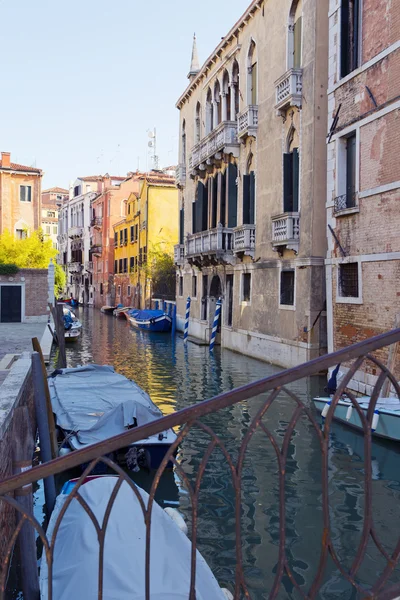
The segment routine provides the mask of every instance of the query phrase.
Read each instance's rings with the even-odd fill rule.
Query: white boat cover
[[[57,425],[64,430],[74,432],[79,442],[84,445],[98,442],[118,434],[131,427],[144,425],[161,417],[162,413],[151,400],[147,393],[132,381],[114,371],[113,367],[93,364],[85,366],[61,370],[59,375],[49,378],[49,386],[53,410],[56,416]]]
[[[375,409],[381,411],[386,411],[395,412],[400,411],[400,400],[396,397],[384,397],[378,398]],[[370,396],[362,396],[360,397],[356,397],[356,399],[362,409],[367,409],[370,402]],[[325,402],[329,402],[333,399],[330,397],[318,397],[314,399]],[[351,399],[345,396],[340,399],[340,402],[344,402],[347,404],[351,404]]]
[[[106,529],[104,553],[103,596],[104,600],[145,600],[145,565],[146,531],[142,510],[136,496],[127,483],[123,482],[115,500]],[[74,498],[66,511],[57,534],[54,549],[53,576],[53,597],[57,600],[98,600],[99,545],[97,533],[91,520],[78,501]],[[152,510],[150,554],[150,600],[189,600],[191,566],[191,542],[159,505],[154,502]],[[117,480],[115,477],[100,477],[84,484],[79,492],[91,509],[101,527],[109,499]],[[227,600],[203,557],[197,550],[196,561],[196,600]],[[46,600],[48,596],[48,569],[45,555],[43,553],[40,576],[41,599]],[[62,494],[58,497],[47,531],[47,538],[51,541],[57,516],[67,497]],[[147,509],[149,494],[137,487]]]

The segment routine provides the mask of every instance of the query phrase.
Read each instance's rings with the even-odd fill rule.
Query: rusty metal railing
[[[400,548],[400,535],[395,549],[389,553],[377,535],[373,514],[371,451],[373,414],[382,387],[388,378],[399,398],[400,388],[395,377],[376,356],[376,352],[400,340],[400,328],[255,382],[184,409],[141,427],[132,429],[120,435],[51,461],[0,482],[0,501],[14,508],[22,517],[8,542],[0,582],[0,599],[4,598],[6,579],[13,547],[23,524],[29,522],[35,529],[43,544],[43,558],[48,564],[48,599],[52,598],[52,570],[54,545],[60,523],[69,504],[75,499],[79,501],[96,527],[100,550],[98,598],[103,599],[103,563],[106,523],[120,486],[125,480],[139,499],[146,526],[146,560],[145,564],[146,600],[151,600],[150,557],[150,539],[152,507],[161,476],[171,460],[190,497],[192,511],[191,542],[191,578],[189,600],[195,600],[197,532],[200,488],[207,465],[214,449],[220,449],[225,459],[231,476],[235,497],[236,568],[231,587],[235,600],[252,598],[243,567],[241,519],[242,483],[246,453],[255,432],[262,431],[275,454],[278,468],[279,492],[279,552],[269,589],[264,590],[264,597],[277,598],[282,589],[283,578],[288,579],[300,598],[319,598],[329,557],[344,580],[349,583],[359,598],[393,599],[400,595],[400,586],[391,586],[389,580],[399,562]],[[306,418],[317,439],[322,458],[321,475],[323,531],[320,542],[320,554],[315,576],[307,590],[301,588],[289,563],[286,548],[286,525],[285,482],[289,443],[300,418]],[[350,566],[344,567],[333,544],[329,502],[328,471],[329,440],[334,411],[345,389],[361,421],[364,434],[364,516],[361,538]],[[13,492],[53,474],[57,474],[89,462],[57,519],[52,539],[47,539],[43,526],[12,497]],[[170,448],[154,476],[147,507],[140,501],[136,487],[124,470],[105,455],[172,427],[178,432],[177,439]],[[268,394],[250,423],[235,458],[228,451],[224,442],[201,418],[261,394]],[[333,398],[323,429],[313,410],[298,398],[287,386],[301,379],[322,372],[339,363],[345,363],[348,369]],[[119,478],[108,504],[104,527],[97,522],[79,492],[85,478],[99,462],[106,464]],[[192,482],[174,455],[193,427],[199,427],[210,440]],[[355,372],[360,369],[365,361],[369,361],[379,373],[366,416],[354,396],[346,388]],[[283,436],[281,448],[268,426],[268,412],[280,393],[293,400],[294,410]],[[371,539],[387,565],[373,584],[363,585],[358,579],[358,574]]]

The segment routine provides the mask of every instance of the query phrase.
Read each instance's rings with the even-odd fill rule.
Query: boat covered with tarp
[[[57,370],[49,378],[50,395],[57,426],[64,435],[65,446],[73,450],[84,448],[122,433],[130,429],[153,422],[163,416],[157,406],[153,403],[148,394],[133,381],[115,372],[113,366],[90,364],[85,366]],[[170,429],[136,442],[120,453],[122,459],[126,459],[128,466],[134,470],[141,461],[150,468],[158,468],[167,451],[176,438],[176,434]]]
[[[94,600],[98,598],[100,545],[98,532],[91,519],[96,520],[101,526],[108,519],[104,538],[103,569],[102,573],[103,599],[144,600],[146,596],[146,527],[142,507],[147,510],[149,506],[149,495],[133,483],[136,493],[127,482],[123,481],[117,493],[108,518],[107,507],[118,481],[118,477],[107,476],[90,478],[79,487],[80,501],[74,498],[65,506],[76,482],[72,480],[66,483],[57,499],[47,530],[47,537],[50,542],[56,533],[53,553],[52,572],[52,597],[61,600],[81,599]],[[191,573],[191,542],[172,516],[153,501],[151,508],[150,555],[149,583],[151,599],[168,600],[187,600],[190,595]],[[198,550],[196,560],[195,600],[225,600],[233,597],[228,591],[221,589],[209,566]],[[43,552],[40,574],[41,600],[49,599],[49,572],[45,552]],[[66,510],[57,529],[57,522],[62,510]],[[83,504],[91,511],[91,517],[86,513]]]
[[[137,329],[145,330],[151,332],[170,332],[172,325],[172,318],[162,310],[143,310],[133,309],[126,314],[127,318],[132,326]]]

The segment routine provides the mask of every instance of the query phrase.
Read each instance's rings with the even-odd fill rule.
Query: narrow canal
[[[113,365],[117,371],[134,380],[146,391],[165,414],[193,404],[222,392],[277,372],[277,367],[219,348],[210,356],[207,348],[189,344],[186,352],[179,336],[174,344],[168,335],[150,335],[132,330],[128,323],[90,309],[80,310],[78,315],[84,325],[81,341],[67,347],[68,367],[93,362]],[[256,432],[248,448],[242,482],[242,547],[246,580],[253,600],[267,599],[276,573],[279,547],[279,492],[276,456],[264,433]],[[323,532],[321,497],[321,456],[316,436],[307,420],[301,420],[297,425],[289,447],[286,475],[286,554],[297,583],[305,593],[317,573]],[[348,569],[357,552],[363,528],[364,493],[363,482],[363,437],[344,427],[334,424],[331,440],[329,460],[330,495],[330,515],[334,548],[343,566]],[[200,494],[198,546],[221,585],[230,587],[235,577],[235,539],[234,492],[228,466],[221,452],[215,449],[206,470]],[[373,447],[373,468],[374,522],[377,533],[389,553],[394,550],[398,537],[400,481],[399,448],[390,443],[374,442]],[[235,461],[239,446],[252,419],[265,397],[260,396],[203,419],[222,440]],[[191,508],[188,494],[176,473],[165,473],[156,498],[162,506],[177,506],[191,528]],[[209,440],[204,432],[194,428],[181,445],[178,460],[189,480],[193,482]],[[355,599],[359,597],[329,558],[319,598]],[[280,446],[294,409],[294,402],[283,395],[276,400],[264,419]],[[360,583],[371,585],[385,568],[385,562],[370,539],[366,557],[358,572]],[[316,377],[299,381],[290,388],[309,406],[313,397],[324,389],[325,378]],[[293,583],[286,577],[277,598],[301,598]],[[148,491],[152,478],[140,473],[131,477]],[[390,581],[400,580],[397,571]]]

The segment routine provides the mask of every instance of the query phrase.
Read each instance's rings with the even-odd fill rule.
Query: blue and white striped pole
[[[187,343],[189,326],[190,309],[191,299],[190,297],[187,298],[186,309],[185,321],[184,332],[184,341],[185,345]]]
[[[216,310],[215,312],[213,325],[210,344],[209,351],[213,353],[217,332],[219,319],[220,317],[222,302],[220,297],[219,299],[216,303]]]

